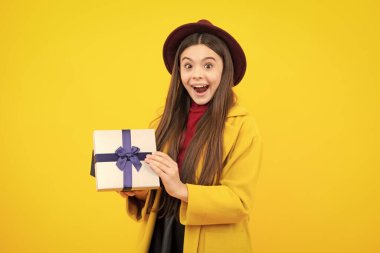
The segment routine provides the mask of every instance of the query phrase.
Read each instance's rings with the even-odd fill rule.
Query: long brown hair
[[[180,74],[180,63],[179,59],[183,51],[187,48],[193,45],[202,44],[207,46],[219,55],[223,61],[223,70],[221,80],[219,86],[209,104],[207,110],[197,124],[196,131],[187,148],[182,165],[180,179],[184,183],[203,185],[209,185],[218,184],[220,179],[223,167],[222,154],[223,156],[223,136],[224,124],[229,110],[235,102],[235,97],[232,90],[233,84],[233,64],[230,52],[224,42],[216,36],[205,33],[195,33],[185,38],[181,43],[177,51],[173,66],[170,85],[163,114],[160,118],[160,121],[156,131],[157,145],[157,150],[163,150],[165,146],[167,154],[176,161],[184,135],[191,101],[191,99],[181,81]],[[180,200],[172,197],[167,192],[162,187],[161,204],[159,210],[159,216],[174,215],[178,220],[178,211]],[[196,178],[196,168],[200,161],[203,165],[199,178]],[[150,206],[151,205],[155,194],[151,194]]]

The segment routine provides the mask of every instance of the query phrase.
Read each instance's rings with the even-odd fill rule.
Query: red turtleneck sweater
[[[191,140],[195,133],[197,123],[207,110],[208,108],[208,104],[203,105],[199,105],[197,104],[193,101],[191,101],[191,105],[188,116],[187,122],[187,126],[184,133],[185,137],[179,151],[177,162],[180,174],[181,172],[182,165],[187,148]]]

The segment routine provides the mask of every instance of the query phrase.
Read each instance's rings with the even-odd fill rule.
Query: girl
[[[148,156],[145,160],[160,178],[163,187],[157,190],[125,192],[119,193],[126,198],[127,211],[130,216],[142,224],[142,230],[138,237],[138,249],[134,252],[205,252],[209,253],[214,252],[252,252],[249,217],[252,206],[254,190],[260,166],[262,141],[255,122],[245,109],[238,104],[232,88],[240,82],[244,75],[246,67],[245,55],[239,44],[230,34],[206,20],[201,20],[196,23],[191,23],[180,26],[168,36],[163,49],[164,62],[172,77],[163,113],[153,121],[151,127],[156,128],[157,148],[158,152]]]

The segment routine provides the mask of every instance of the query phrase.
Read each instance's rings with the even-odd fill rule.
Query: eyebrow
[[[206,57],[203,59],[201,60],[204,61],[210,59],[215,61],[216,62],[215,58],[211,57]],[[182,61],[186,59],[191,60],[189,61],[194,61],[190,58],[188,57],[183,57],[181,61]]]

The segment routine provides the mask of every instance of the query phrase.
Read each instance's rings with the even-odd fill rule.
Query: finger
[[[177,162],[172,159],[168,154],[158,151],[153,153],[153,156],[156,157],[162,158],[169,167],[172,166],[177,166]]]
[[[152,161],[151,160],[164,164],[166,167],[170,167],[171,164],[166,157],[162,157],[157,155],[148,155],[147,158],[148,161]]]
[[[144,193],[150,191],[148,190],[134,190],[135,193]]]
[[[165,173],[170,169],[167,165],[152,159],[148,159],[147,162],[150,166],[154,166],[155,168],[159,169]]]
[[[150,167],[162,180],[163,178],[163,181],[166,181],[167,177],[166,173],[155,165],[153,164],[151,164]]]
[[[119,193],[123,196],[134,196],[137,194],[133,191],[126,192],[122,191]]]
[[[177,162],[173,160],[170,156],[162,152],[158,152],[160,151],[153,153],[153,155],[149,156],[149,158],[153,158],[158,161],[160,161],[165,164],[165,165],[169,167],[173,167],[177,168],[178,166]]]
[[[157,168],[161,170],[167,175],[171,177],[178,175],[178,168],[177,164],[169,166],[168,165],[161,162],[157,162],[156,160],[151,159],[147,159],[147,161],[146,161],[148,165],[153,165]]]
[[[127,195],[123,192],[118,192],[120,195],[121,196],[124,198],[128,197],[128,195]]]

